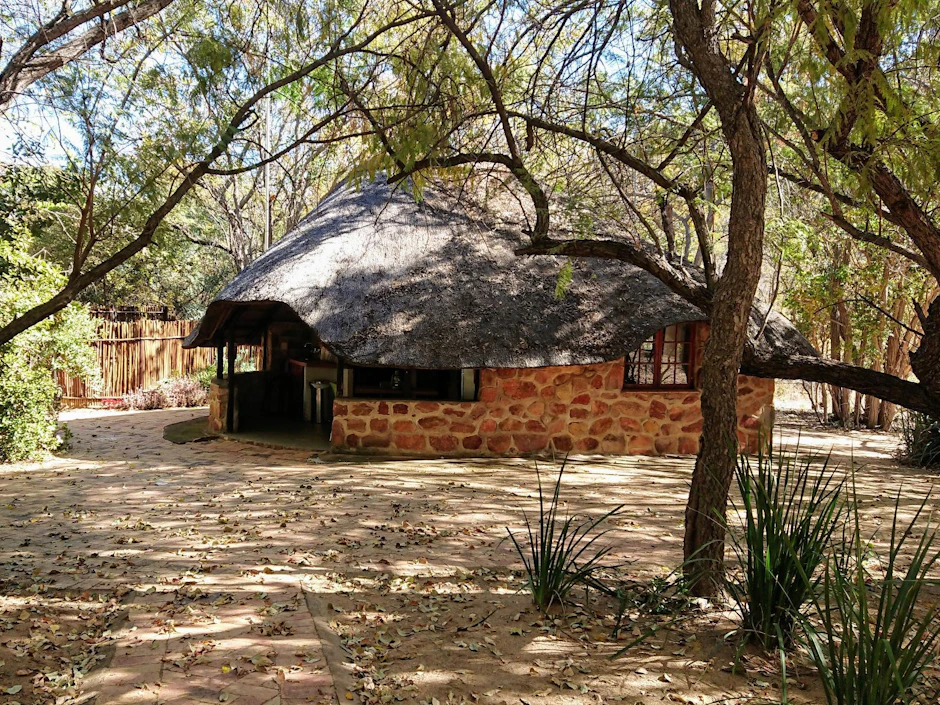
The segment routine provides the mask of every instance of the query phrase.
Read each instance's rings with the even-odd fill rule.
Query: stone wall
[[[210,432],[217,433],[226,431],[227,410],[229,393],[226,379],[217,377],[211,381],[208,395],[209,415],[208,427]]]
[[[331,443],[337,450],[387,454],[446,455],[520,455],[557,452],[661,455],[697,453],[702,423],[698,390],[652,391],[622,391],[623,360],[592,365],[527,369],[481,369],[477,402],[400,401],[340,398],[335,401]],[[739,439],[743,447],[755,451],[760,427],[769,432],[773,416],[773,380],[739,377]]]

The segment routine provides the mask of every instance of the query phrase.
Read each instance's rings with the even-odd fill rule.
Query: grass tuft
[[[905,411],[900,414],[900,446],[898,454],[900,460],[908,464],[921,467],[933,467],[940,466],[940,422],[925,414],[911,411]]]
[[[790,649],[800,612],[812,598],[821,578],[818,569],[822,564],[836,528],[844,518],[844,503],[841,495],[845,480],[837,480],[829,466],[829,458],[798,457],[798,449],[776,453],[762,452],[754,459],[745,456],[740,459],[735,473],[741,498],[740,511],[744,518],[740,532],[729,527],[730,543],[740,569],[728,576],[726,586],[740,613],[745,641],[757,642],[766,649]]]
[[[925,673],[936,661],[940,635],[940,613],[936,604],[927,605],[922,599],[924,586],[933,581],[928,577],[940,557],[936,547],[937,532],[928,522],[915,546],[910,544],[918,520],[923,516],[927,498],[920,504],[911,521],[899,527],[900,491],[895,506],[888,553],[877,563],[877,569],[869,570],[874,555],[861,534],[857,502],[853,514],[853,522],[843,539],[843,550],[834,552],[827,562],[820,597],[817,602],[815,619],[803,619],[810,654],[820,674],[828,705],[891,705],[915,702],[938,702],[939,690],[925,678]]]
[[[520,538],[507,529],[510,538],[524,564],[533,601],[540,610],[545,611],[554,604],[562,604],[576,585],[589,583],[594,573],[602,567],[602,560],[613,550],[610,546],[598,547],[595,543],[610,530],[597,531],[601,524],[621,510],[621,505],[594,519],[568,515],[560,516],[560,498],[561,482],[565,467],[563,463],[555,482],[553,491],[547,501],[537,464],[536,469],[539,491],[539,515],[534,523],[524,511],[526,534]]]

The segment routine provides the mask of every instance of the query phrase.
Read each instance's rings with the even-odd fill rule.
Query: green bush
[[[851,533],[827,560],[820,598],[816,602],[816,615],[802,619],[811,656],[819,672],[829,705],[891,705],[916,702],[939,702],[937,689],[924,676],[937,660],[937,649],[940,644],[940,610],[935,602],[928,604],[923,599],[925,585],[937,582],[929,577],[938,562],[937,533],[928,523],[915,546],[906,546],[925,510],[926,498],[909,523],[899,526],[900,492],[896,501],[887,555],[879,557],[863,538],[856,504]]]
[[[199,383],[202,388],[207,392],[209,391],[212,381],[216,376],[216,365],[211,365],[194,372],[193,376]]]
[[[58,391],[53,377],[58,370],[94,381],[98,378],[94,353],[88,342],[95,334],[95,325],[86,309],[78,304],[71,304],[60,312],[25,331],[0,348],[0,462],[20,461],[56,448]],[[58,269],[41,257],[30,254],[28,232],[7,217],[4,239],[0,239],[0,324],[5,323],[53,295],[64,284],[64,277]]]
[[[828,458],[799,458],[797,449],[792,451],[761,453],[755,458],[742,457],[737,466],[736,476],[741,498],[740,512],[743,516],[743,527],[729,526],[728,536],[740,570],[727,577],[727,588],[740,613],[745,640],[758,642],[765,648],[790,648],[799,616],[805,604],[812,600],[819,581],[818,571],[830,546],[833,533],[842,522],[844,504],[841,496],[844,480],[835,480],[828,466]]]
[[[5,352],[0,357],[0,462],[14,462],[28,459],[41,451],[54,450],[57,445],[56,435],[57,425],[56,404],[57,386],[48,371],[25,364],[23,358],[14,352]]]
[[[235,361],[235,369],[236,373],[240,373],[257,371],[256,359],[252,352],[243,348],[238,354]],[[192,372],[191,375],[198,380],[202,387],[207,391],[210,389],[211,382],[216,378],[217,366],[213,364]],[[227,360],[223,360],[223,364],[224,374],[227,374]]]

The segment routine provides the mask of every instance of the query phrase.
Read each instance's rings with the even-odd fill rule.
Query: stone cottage
[[[519,257],[513,252],[525,242],[522,229],[465,204],[445,188],[426,188],[418,197],[381,179],[340,186],[280,242],[240,273],[214,300],[186,345],[218,347],[219,369],[210,394],[210,421],[218,430],[237,431],[292,422],[298,433],[320,434],[335,451],[398,455],[518,455],[555,452],[664,454],[697,452],[702,421],[699,400],[701,355],[709,331],[705,315],[643,270],[620,262],[589,259],[567,264],[551,256]],[[739,438],[745,447],[754,449],[760,430],[768,431],[773,419],[773,381],[742,376],[739,380]],[[790,323],[776,312],[765,317],[755,312],[751,327],[759,345],[815,352]],[[237,345],[263,345],[262,370],[238,371],[233,361]],[[228,370],[221,362],[227,348]]]

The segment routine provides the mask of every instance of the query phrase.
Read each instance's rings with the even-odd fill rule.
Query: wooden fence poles
[[[138,388],[151,389],[162,379],[175,375],[190,374],[214,364],[214,352],[211,348],[183,349],[182,342],[195,326],[197,321],[172,321],[143,319],[124,321],[98,320],[98,338],[91,342],[97,353],[101,374],[101,386],[92,386],[90,381],[70,377],[59,371],[57,381],[63,393],[64,406],[83,406],[104,400],[119,398],[124,394]]]

